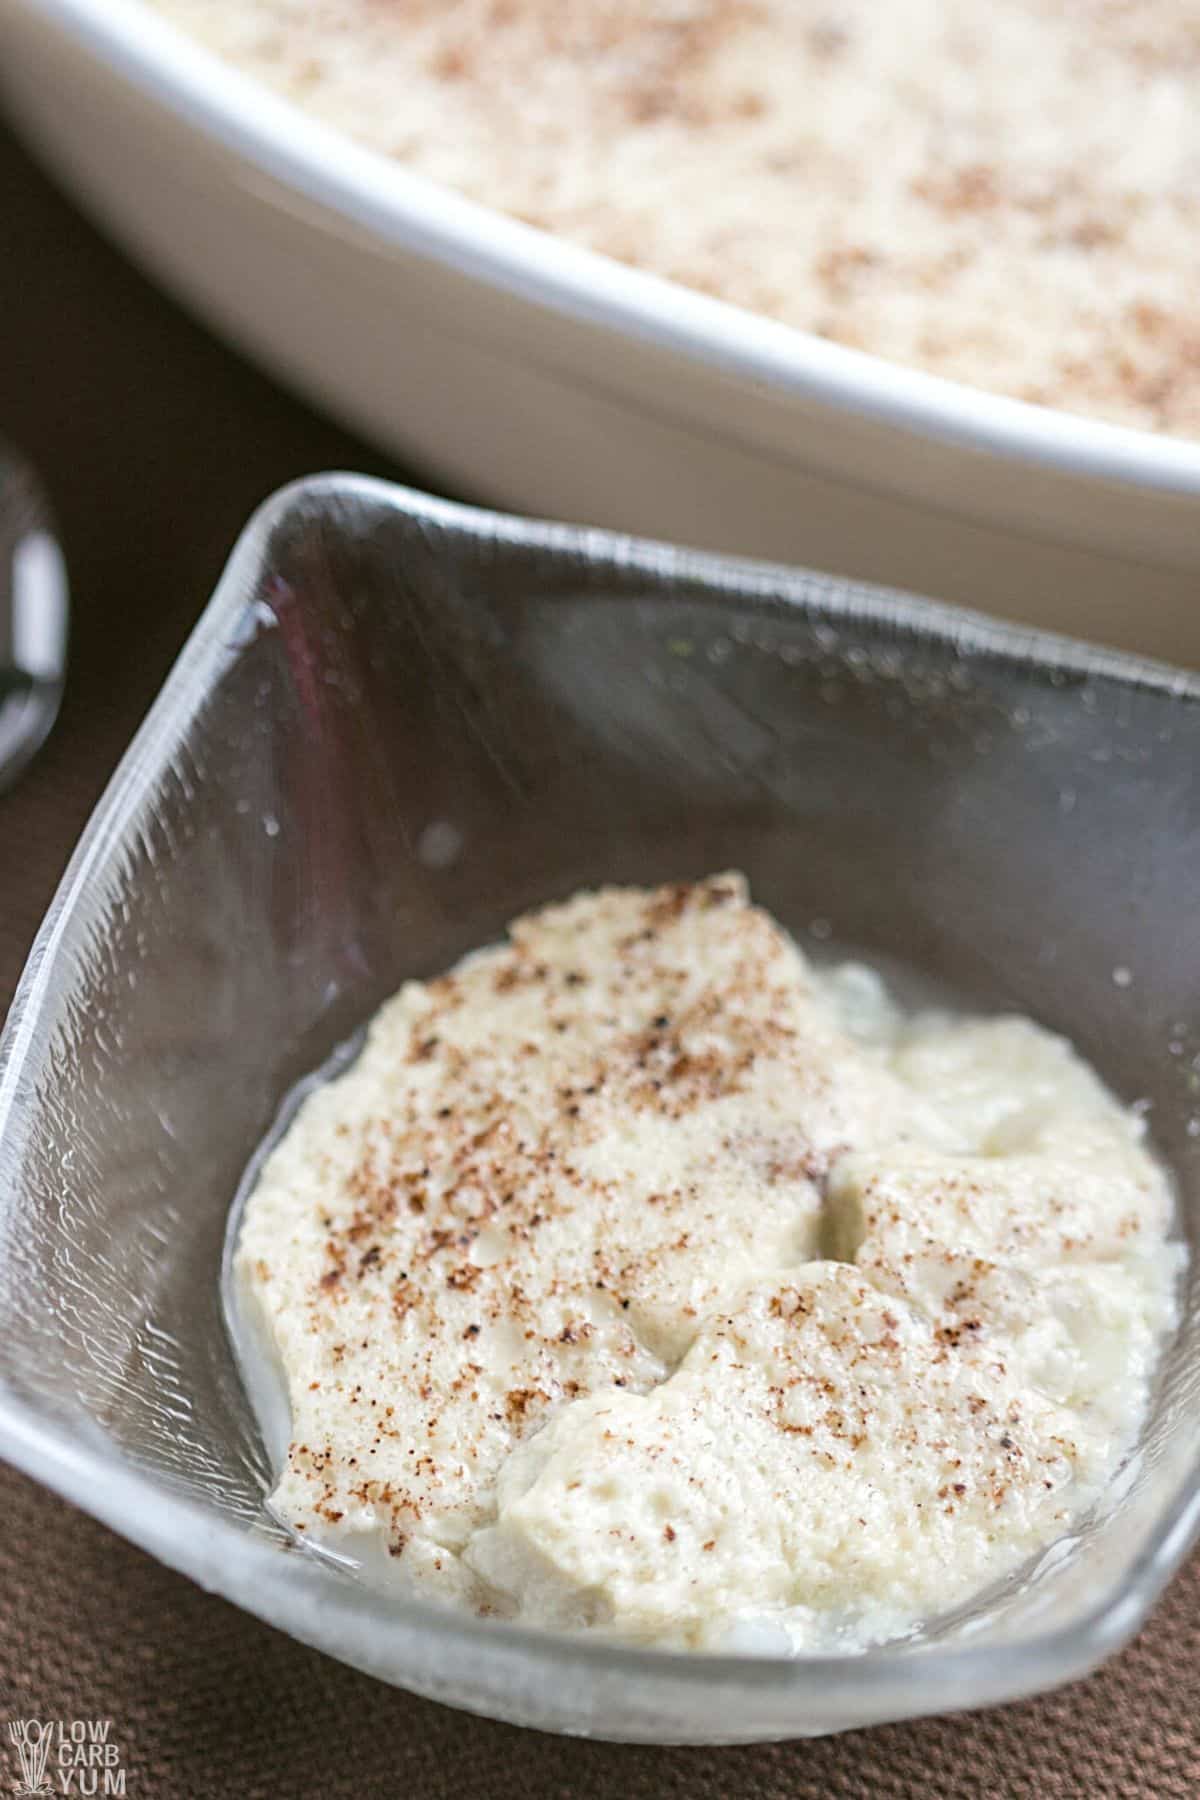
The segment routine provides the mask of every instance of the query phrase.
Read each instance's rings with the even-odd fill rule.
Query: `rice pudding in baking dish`
[[[1030,0],[950,5],[932,0],[432,0],[151,0],[158,10],[245,71],[405,167],[570,240],[840,343],[1001,393],[1140,427],[1200,437],[1200,106],[1200,13],[1186,0],[1076,0],[1065,8]]]
[[[681,1647],[858,1648],[904,1632],[968,1600],[1067,1531],[1113,1475],[1137,1436],[1160,1344],[1173,1322],[1181,1248],[1171,1241],[1172,1192],[1140,1129],[1069,1045],[1028,1020],[900,1012],[874,973],[854,964],[818,973],[733,874],[655,890],[601,889],[517,920],[504,944],[475,953],[436,981],[409,983],[379,1011],[351,1068],[311,1091],[264,1164],[244,1208],[234,1265],[239,1302],[283,1374],[292,1424],[270,1507],[304,1539],[362,1563],[364,1578],[505,1617]]]

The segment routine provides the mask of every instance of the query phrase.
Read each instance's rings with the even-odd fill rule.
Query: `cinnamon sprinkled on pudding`
[[[1144,428],[1200,437],[1200,12],[1186,0],[1010,0],[1002,7],[923,0],[477,0],[154,0],[158,8],[215,50],[325,120],[423,175],[575,242],[835,341],[1002,393]]]
[[[427,984],[409,984],[379,1013],[353,1069],[312,1094],[265,1166],[246,1210],[236,1264],[245,1299],[258,1310],[287,1378],[293,1436],[271,1505],[297,1531],[372,1565],[372,1578],[419,1586],[484,1611],[702,1648],[770,1627],[800,1645],[874,1642],[967,1598],[1060,1534],[1115,1468],[1137,1427],[1158,1345],[1174,1314],[1169,1189],[1126,1114],[1064,1043],[1022,1020],[902,1019],[865,969],[818,975],[732,874],[690,885],[590,893],[515,922],[508,941]]]

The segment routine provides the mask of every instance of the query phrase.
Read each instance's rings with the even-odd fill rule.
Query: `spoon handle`
[[[9,784],[26,765],[51,728],[59,708],[66,666],[69,608],[66,567],[42,488],[28,465],[0,443],[0,790]]]

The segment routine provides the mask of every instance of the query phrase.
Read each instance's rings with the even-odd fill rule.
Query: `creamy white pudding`
[[[578,243],[838,342],[1002,393],[1142,427],[1200,437],[1200,105],[1200,15],[1189,0],[1008,0],[1002,7],[964,0],[483,0],[153,0],[156,7],[220,54],[319,117],[416,172]]]
[[[697,1648],[764,1641],[851,1649],[904,1631],[967,1600],[1065,1532],[1121,1464],[1144,1412],[1157,1351],[1173,1320],[1180,1249],[1170,1241],[1171,1193],[1140,1129],[1066,1043],[1025,1020],[899,1013],[872,972],[856,965],[818,974],[733,875],[651,891],[603,889],[516,921],[506,944],[476,953],[438,981],[408,984],[379,1012],[351,1069],[310,1093],[263,1167],[245,1208],[234,1265],[243,1306],[271,1346],[286,1383],[292,1430],[271,1507],[303,1537],[364,1563],[365,1577],[507,1617]]]

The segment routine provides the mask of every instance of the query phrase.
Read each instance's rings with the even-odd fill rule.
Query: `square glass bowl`
[[[348,476],[309,480],[274,498],[250,524],[203,619],[99,806],[35,945],[0,1051],[0,1450],[15,1463],[194,1579],[332,1655],[434,1698],[528,1725],[629,1740],[711,1742],[794,1736],[1006,1699],[1082,1674],[1135,1630],[1198,1526],[1200,1325],[1195,1264],[1143,1441],[1095,1517],[1023,1578],[914,1639],[848,1658],[688,1656],[555,1636],[383,1597],[283,1539],[262,1509],[270,1474],[224,1330],[218,1282],[227,1212],[242,1172],[286,1092],[397,987],[492,939],[518,910],[598,881],[658,882],[736,864],[796,936],[920,969],[975,1006],[1024,1010],[1071,1036],[1127,1100],[1140,1100],[1178,1181],[1183,1230],[1200,1234],[1200,681],[875,590],[585,532],[498,519]]]

